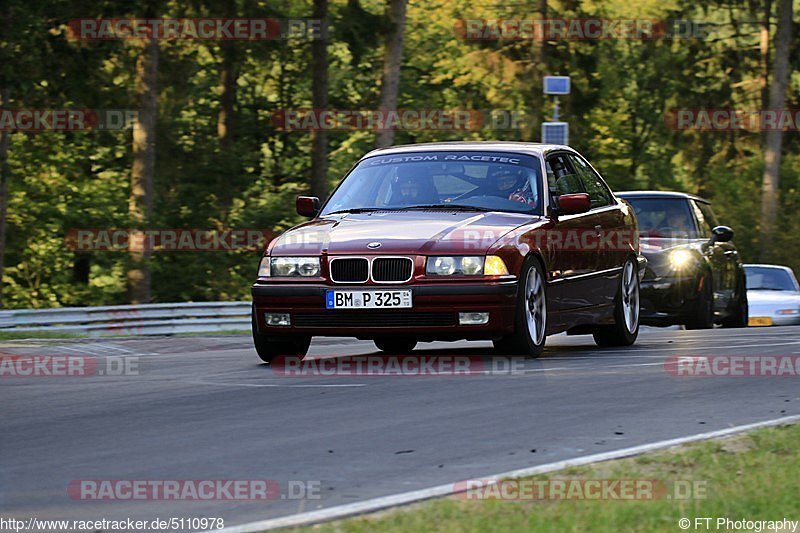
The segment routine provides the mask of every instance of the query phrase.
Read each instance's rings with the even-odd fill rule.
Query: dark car
[[[418,341],[491,339],[498,352],[539,356],[547,335],[565,331],[592,334],[600,345],[631,345],[638,335],[640,257],[636,240],[623,237],[637,234],[633,209],[615,197],[600,176],[583,157],[568,147],[524,143],[478,142],[409,145],[373,151],[360,160],[320,208],[318,198],[298,197],[297,211],[312,219],[284,233],[267,247],[253,288],[253,333],[257,354],[267,363],[277,355],[305,355],[312,335],[345,336],[373,340],[380,350],[397,353],[412,350]],[[611,246],[597,246],[597,240],[603,231],[622,236]]]
[[[733,229],[719,224],[709,202],[697,196],[675,192],[638,191],[634,192],[622,192],[617,195],[632,204],[639,223],[641,252],[648,259],[646,271],[641,281],[641,300],[642,324],[665,325],[683,324],[688,329],[712,328],[716,323],[728,327],[746,327],[748,323],[748,308],[745,269],[733,241]]]

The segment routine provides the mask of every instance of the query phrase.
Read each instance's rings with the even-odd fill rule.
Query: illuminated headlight
[[[683,270],[695,264],[696,260],[695,256],[691,251],[680,249],[682,250],[675,250],[669,254],[669,262],[673,269],[678,270]]]
[[[426,267],[426,274],[432,276],[455,276],[508,275],[508,271],[505,264],[502,259],[496,256],[440,256],[438,257],[428,257]]]
[[[269,274],[273,277],[316,277],[320,275],[320,261],[319,257],[274,257],[270,259]]]
[[[796,315],[800,314],[800,310],[796,309],[781,309],[783,310],[778,310],[777,313],[779,315]]]

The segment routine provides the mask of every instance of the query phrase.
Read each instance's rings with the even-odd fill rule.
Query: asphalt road
[[[678,355],[800,355],[800,327],[712,331],[646,330],[630,349],[598,349],[589,337],[552,336],[542,359],[524,362],[524,373],[433,377],[281,377],[257,360],[247,336],[183,337],[0,343],[0,353],[23,355],[82,355],[100,358],[128,358],[138,364],[137,375],[77,377],[0,377],[0,517],[65,519],[223,517],[227,526],[347,503],[607,451],[800,413],[800,393],[796,378],[679,378],[665,371],[665,358]],[[89,501],[71,498],[66,490],[71,480],[276,480],[285,496],[290,481],[310,481],[311,494],[319,485],[319,497],[262,501]],[[376,352],[371,342],[316,338],[309,354],[313,359]],[[421,343],[419,354],[488,355],[490,343]]]

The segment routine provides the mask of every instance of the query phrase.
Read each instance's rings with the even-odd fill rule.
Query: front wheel
[[[735,304],[735,308],[732,314],[721,323],[724,328],[743,328],[748,326],[749,318],[749,307],[746,288],[746,279],[744,273],[739,278],[737,298]]]
[[[515,322],[515,330],[513,334],[494,341],[495,350],[499,353],[510,355],[523,355],[530,358],[538,358],[543,351],[546,339],[547,303],[544,270],[536,259],[530,257],[523,267],[519,286]]]
[[[712,277],[710,273],[706,273],[700,279],[698,283],[701,286],[700,291],[693,305],[691,312],[691,316],[684,325],[687,330],[710,329],[714,327],[714,295],[712,283]]]
[[[592,333],[596,344],[600,346],[628,346],[633,344],[638,336],[640,307],[639,302],[639,287],[640,283],[637,263],[630,258],[624,265],[621,277],[620,284],[615,300],[614,314],[615,324],[599,327]]]
[[[311,336],[272,337],[259,333],[256,324],[255,313],[251,318],[253,340],[255,349],[260,359],[266,363],[270,363],[276,358],[280,356],[293,356],[303,359],[308,351],[310,344]]]

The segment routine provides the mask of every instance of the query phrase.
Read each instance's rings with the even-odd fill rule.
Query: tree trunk
[[[328,109],[328,62],[327,47],[329,39],[328,30],[328,0],[314,0],[314,11],[313,18],[321,21],[320,35],[312,42],[312,107],[315,113]],[[328,136],[326,131],[319,129],[312,132],[311,165],[311,175],[310,184],[311,194],[323,200],[327,197],[328,189],[327,178]]]
[[[10,140],[10,131],[1,130],[0,133],[0,308],[4,307],[4,285],[3,281],[5,252],[6,246],[6,222],[7,224],[8,187],[9,167],[7,162]],[[8,106],[10,101],[10,92],[8,88],[0,88],[0,108],[4,108]]]
[[[129,211],[132,221],[143,229],[151,219],[153,210],[153,192],[156,140],[157,97],[158,95],[157,82],[159,47],[157,39],[148,39],[144,43],[136,64],[136,94],[138,106],[138,118],[133,130],[133,158],[131,178],[131,193],[129,201]],[[148,303],[151,298],[151,275],[149,262],[151,253],[145,246],[145,250],[131,250],[131,266],[127,274],[129,293],[131,303]]]
[[[384,113],[396,111],[398,99],[406,20],[406,8],[407,0],[389,0],[388,13],[391,28],[386,38],[383,70],[379,109]],[[376,141],[376,147],[382,147],[391,146],[394,141],[394,129],[379,130]]]
[[[772,4],[772,0],[766,0],[764,6],[763,17],[760,23],[760,42],[759,47],[760,53],[759,72],[760,70],[759,83],[761,94],[761,104],[762,108],[766,108],[769,104],[769,70],[770,56],[769,52],[770,38],[770,24]]]
[[[230,146],[234,138],[234,110],[237,99],[237,93],[236,50],[240,43],[230,40],[223,40],[220,44],[221,56],[220,73],[220,109],[218,114],[217,127],[218,138],[221,149],[225,152]],[[227,18],[236,18],[236,0],[225,0],[223,8]]]
[[[777,217],[779,206],[779,196],[781,153],[783,132],[777,128],[766,132],[765,149],[765,165],[762,184],[761,217],[760,260],[764,262],[769,261],[773,255],[773,240],[776,229]],[[778,26],[775,38],[775,47],[773,71],[769,92],[769,110],[779,112],[784,108],[789,74],[789,60],[793,15],[792,0],[780,0],[778,6]]]

